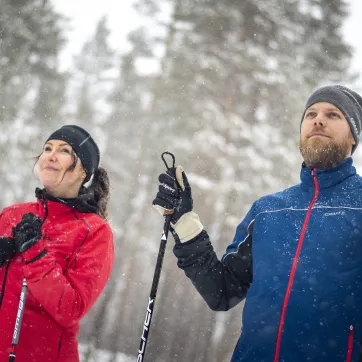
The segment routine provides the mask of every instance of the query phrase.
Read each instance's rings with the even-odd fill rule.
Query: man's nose
[[[314,122],[314,123],[316,126],[320,126],[324,127],[326,124],[327,120],[325,116],[321,114],[319,114],[315,117]]]

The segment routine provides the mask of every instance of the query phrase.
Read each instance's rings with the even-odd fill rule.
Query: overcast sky
[[[352,63],[352,69],[360,74],[361,78],[358,83],[360,90],[362,90],[362,70],[361,66],[362,62],[362,41],[361,43],[362,25],[361,19],[362,11],[362,0],[349,0],[350,8],[351,12],[349,17],[344,27],[344,33],[345,39],[348,43],[352,45],[354,49],[354,55]]]
[[[106,15],[108,19],[108,23],[111,33],[110,39],[112,46],[122,51],[127,49],[127,43],[126,36],[129,31],[136,28],[140,25],[140,19],[132,8],[131,4],[132,0],[52,0],[57,11],[69,18],[69,23],[65,33],[68,39],[68,43],[61,59],[62,63],[60,67],[65,68],[69,66],[72,54],[76,54],[81,48],[85,40],[92,36],[94,32],[96,24],[101,17]]]

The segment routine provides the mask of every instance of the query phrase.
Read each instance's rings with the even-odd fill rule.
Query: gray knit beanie
[[[307,101],[305,108],[305,110],[316,103],[321,102],[326,102],[332,104],[342,112],[346,119],[350,127],[355,143],[352,148],[352,153],[354,152],[359,142],[359,137],[362,126],[362,98],[360,95],[344,86],[338,85],[332,85],[320,88],[314,91]],[[303,122],[305,111],[303,112],[302,120]]]

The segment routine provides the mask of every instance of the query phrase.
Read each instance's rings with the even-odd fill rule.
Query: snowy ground
[[[136,357],[132,356],[128,356],[124,354],[118,353],[116,357],[114,357],[113,353],[107,351],[101,350],[93,350],[89,348],[89,346],[80,344],[79,347],[80,357],[80,361],[83,362],[134,362],[136,358]]]

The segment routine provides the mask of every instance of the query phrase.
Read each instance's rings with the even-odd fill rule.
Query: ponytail
[[[107,220],[107,208],[109,199],[110,183],[108,175],[105,169],[100,166],[94,173],[91,185],[88,187],[94,191],[95,202],[96,200],[98,214],[104,219]]]

